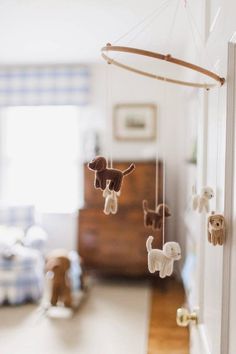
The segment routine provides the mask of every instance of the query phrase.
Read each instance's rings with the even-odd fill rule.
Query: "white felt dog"
[[[146,242],[146,244],[148,255],[148,268],[150,272],[150,273],[154,273],[156,271],[160,271],[160,277],[163,278],[172,274],[173,270],[174,261],[180,259],[181,257],[181,250],[180,245],[176,242],[168,242],[164,244],[163,249],[164,250],[156,249],[152,249],[152,246],[153,236],[149,236]]]
[[[108,188],[108,184],[103,192],[103,197],[105,198],[104,213],[107,215],[111,214],[109,213],[115,214],[117,213],[118,207],[118,198],[116,197],[120,196],[120,192],[115,192],[113,189],[112,191]]]
[[[200,213],[205,209],[206,212],[209,212],[209,200],[213,198],[214,196],[214,192],[212,188],[210,187],[203,187],[200,194],[198,194],[197,195],[195,186],[193,186],[192,191],[192,206],[193,210],[198,210],[199,214]]]

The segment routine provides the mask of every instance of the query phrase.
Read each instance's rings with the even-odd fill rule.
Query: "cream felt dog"
[[[193,210],[198,210],[199,214],[200,213],[205,209],[206,212],[209,212],[209,200],[213,198],[214,196],[214,192],[212,188],[210,187],[203,187],[200,194],[198,194],[197,195],[195,186],[193,186],[192,191],[192,206]]]
[[[109,188],[109,184],[107,184],[106,188],[103,192],[103,197],[105,198],[104,213],[107,215],[111,214],[109,213],[115,214],[117,213],[118,207],[118,198],[116,197],[120,196],[120,192],[115,192],[113,189],[112,192]]]
[[[215,214],[213,211],[212,213],[208,218],[208,241],[214,245],[223,245],[223,244],[225,240],[225,221],[224,216],[220,214]]]
[[[156,271],[160,271],[160,277],[163,278],[172,274],[173,270],[174,261],[180,259],[181,257],[181,252],[180,245],[176,242],[168,242],[163,245],[163,250],[157,249],[152,249],[152,246],[153,236],[149,236],[146,242],[146,244],[148,255],[148,268],[150,272],[150,273],[154,273]]]

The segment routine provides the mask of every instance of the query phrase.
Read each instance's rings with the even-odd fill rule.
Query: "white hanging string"
[[[162,224],[163,224],[162,231],[162,246],[164,245],[165,241],[165,212],[166,194],[166,164],[165,147],[163,143],[162,147],[163,171],[163,206],[164,206],[163,210],[163,214],[162,219],[163,217]],[[164,97],[163,101],[164,105],[164,114],[162,114],[162,120],[163,122],[166,115],[167,117],[167,102],[166,98],[167,92],[167,84],[165,80],[163,84],[164,86]],[[162,125],[162,135],[163,133],[163,123]],[[165,140],[166,139],[161,140],[164,142]]]
[[[206,63],[206,64],[210,70],[213,70],[214,66],[212,63],[214,61],[212,61],[210,56],[209,53],[206,53],[206,49],[205,42],[202,37],[190,8],[190,6],[186,4],[185,8],[185,12],[187,16],[187,19],[189,23],[192,35],[193,40],[197,51],[199,53],[204,53],[204,60]],[[197,40],[197,36],[199,40],[201,48],[199,49],[198,41]]]
[[[106,63],[106,70],[105,68],[106,76],[106,87],[105,102],[105,106],[106,124],[105,131],[109,125],[110,116],[109,111],[109,68],[110,65]],[[105,150],[107,163],[109,160],[109,144],[105,144],[106,149]]]
[[[106,63],[106,93],[105,106],[106,106],[105,110],[106,120],[106,126],[105,128],[107,132],[106,141],[107,141],[106,146],[106,153],[107,166],[112,168],[113,164],[113,126],[111,116],[111,112],[112,92],[112,76],[111,65]]]
[[[156,159],[155,180],[155,209],[156,211],[159,201],[159,149],[158,142],[158,138],[156,135]]]
[[[114,112],[111,112],[112,98],[112,68],[110,64],[108,64],[110,67],[108,71],[108,83],[109,101],[110,111],[108,115],[107,127],[108,133],[108,138],[107,136],[108,142],[108,147],[109,151],[108,156],[108,167],[109,165],[109,160],[110,162],[110,168],[114,167],[113,166],[113,123],[111,115]]]
[[[172,38],[173,32],[175,25],[176,20],[178,11],[180,5],[180,1],[182,0],[177,0],[176,6],[174,11],[174,15],[172,21],[169,32],[167,36],[166,43],[168,44],[166,45],[168,52],[170,49],[170,43]]]
[[[165,191],[166,187],[166,166],[165,155],[163,152],[163,206],[164,204],[163,211],[163,232],[162,245],[164,245],[165,241],[165,206],[166,200],[165,195],[166,189]]]
[[[131,33],[137,28],[139,27],[147,21],[153,17],[157,18],[156,17],[156,14],[162,7],[168,3],[169,3],[173,0],[164,0],[161,5],[158,6],[155,10],[150,13],[143,19],[133,26],[126,32],[113,42],[113,44],[117,44],[118,42],[126,37]]]
[[[153,22],[157,20],[160,15],[169,7],[170,3],[170,1],[166,1],[160,9],[147,24],[143,27],[128,41],[126,45],[128,46],[142,33],[149,27],[151,26]]]
[[[215,175],[216,173],[215,180],[215,202],[216,208],[217,210],[218,202],[218,182],[219,182],[218,178],[218,174],[220,159],[219,151],[220,151],[219,147],[220,143],[219,135],[220,129],[220,89],[218,86],[217,93],[217,120],[216,139],[216,158]]]

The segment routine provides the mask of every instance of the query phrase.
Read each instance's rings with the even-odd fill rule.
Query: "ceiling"
[[[142,29],[141,33],[129,44],[151,50],[159,50],[163,52],[170,48],[175,53],[182,53],[186,46],[186,41],[190,42],[188,24],[183,0],[0,0],[0,64],[55,63],[83,63],[100,61],[100,48],[108,42],[113,42],[150,14],[156,14],[152,23],[146,26],[153,19],[152,16],[138,27],[128,36],[118,43],[126,44],[130,39]],[[177,15],[173,31],[170,30],[176,10]],[[194,6],[199,0],[189,0],[190,6]],[[161,15],[157,16],[159,12],[155,12],[160,5],[162,10]]]

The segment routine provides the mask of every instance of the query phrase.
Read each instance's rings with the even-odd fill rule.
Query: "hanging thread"
[[[218,200],[218,169],[220,157],[219,154],[220,149],[219,148],[219,134],[220,128],[219,130],[220,120],[220,92],[220,88],[218,88],[217,91],[217,122],[216,139],[216,167],[215,174],[216,172],[215,189],[215,200],[216,208],[217,210]]]
[[[173,0],[164,0],[161,5],[160,5],[153,11],[147,15],[144,19],[140,21],[129,29],[129,30],[122,35],[116,40],[112,43],[114,44],[118,43],[118,42],[126,37],[137,28],[139,27],[151,18],[154,17],[156,18],[157,13],[162,9],[162,7],[168,4],[169,6],[169,3]],[[152,23],[152,20],[151,21]],[[148,24],[149,26],[149,23]],[[146,26],[145,27],[146,29]]]

